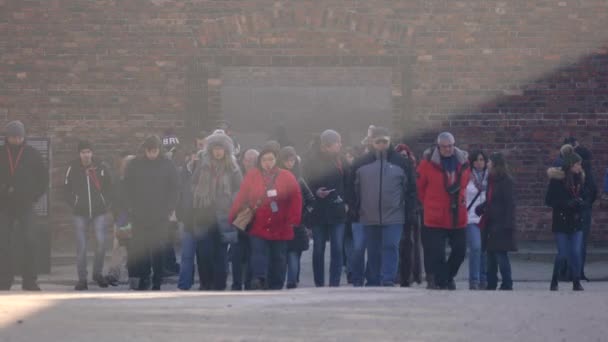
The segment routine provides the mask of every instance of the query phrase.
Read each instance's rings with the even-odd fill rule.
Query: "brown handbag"
[[[255,212],[255,210],[247,206],[243,210],[239,211],[236,217],[232,223],[233,226],[242,231],[246,231],[247,228],[253,219]]]

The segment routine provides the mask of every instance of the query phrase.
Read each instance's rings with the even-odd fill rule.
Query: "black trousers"
[[[31,208],[20,213],[10,212],[0,212],[0,290],[10,290],[14,280],[14,276],[21,273],[24,287],[36,283],[37,279],[36,264],[36,234],[33,224],[33,212]]]
[[[453,280],[465,258],[466,254],[466,230],[457,228],[456,229],[444,228],[433,228],[423,227],[423,233],[425,236],[425,248],[429,252],[424,254],[429,257],[428,265],[431,269],[430,272],[434,277],[436,285],[441,288],[445,288],[449,282]],[[450,244],[451,250],[449,257],[446,259],[446,241]]]
[[[149,278],[152,273],[152,285],[156,287],[161,286],[163,277],[165,256],[165,249],[168,231],[168,221],[164,220],[153,222],[134,222],[132,238],[129,245],[129,252],[128,256],[129,262],[129,272],[134,273],[133,277],[140,278]]]

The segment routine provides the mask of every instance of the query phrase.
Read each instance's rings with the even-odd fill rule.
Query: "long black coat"
[[[155,223],[167,220],[169,216],[176,207],[178,196],[178,180],[177,171],[171,161],[163,157],[153,160],[149,160],[144,157],[139,157],[129,162],[127,167],[124,181],[126,200],[134,221],[141,224]]]
[[[485,223],[483,231],[486,250],[490,252],[517,251],[515,234],[516,230],[515,217],[515,211],[514,184],[512,178],[508,176],[502,176],[489,179],[489,185],[492,189],[491,198],[487,203],[484,214],[485,218]]]
[[[553,209],[552,218],[552,231],[555,233],[571,233],[582,230],[583,220],[582,211],[591,206],[592,196],[593,189],[590,188],[588,182],[586,182],[584,174],[579,181],[584,185],[579,194],[580,201],[577,205],[573,205],[573,201],[576,197],[566,188],[565,173],[559,168],[550,168],[547,172],[550,180],[545,199],[545,204]]]
[[[7,149],[9,146],[7,141],[4,146],[0,148],[0,211],[22,213],[32,208],[36,201],[47,191],[49,183],[49,176],[48,171],[39,152],[35,149],[24,142],[22,154],[14,174],[11,177]],[[16,160],[21,146],[15,147],[11,147],[13,159]]]

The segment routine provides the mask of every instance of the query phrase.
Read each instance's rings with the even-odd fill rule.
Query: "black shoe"
[[[101,275],[97,275],[93,276],[93,281],[95,281],[100,288],[106,288],[108,287],[108,283],[105,278]]]
[[[264,279],[256,279],[252,281],[252,287],[251,285],[252,290],[262,290],[266,289],[265,283]]]
[[[151,282],[149,278],[140,278],[139,280],[139,284],[137,290],[140,291],[146,291],[150,289],[151,287]]]
[[[289,283],[286,285],[286,289],[295,289],[297,288],[297,284],[293,283]]]
[[[41,288],[35,283],[32,283],[28,284],[23,284],[22,286],[22,290],[25,291],[36,292],[40,292],[41,290]]]
[[[237,291],[235,292],[241,291],[243,290],[242,286],[238,285],[232,285],[231,287],[231,291]]]
[[[156,285],[152,286],[151,290],[154,291],[159,291],[161,290],[161,286],[159,285]]]
[[[105,282],[106,281],[108,285],[115,287],[119,285],[119,281],[116,277],[109,275],[108,274],[105,278]]]
[[[573,281],[573,291],[584,291],[584,289],[581,284],[580,281]]]
[[[558,284],[557,280],[553,280],[551,283],[550,287],[550,291],[558,291]]]
[[[404,287],[407,288],[411,286],[410,282],[408,281],[403,281],[405,282],[401,282],[400,287]]]
[[[584,273],[581,278],[581,280],[583,280],[587,282],[591,282],[590,281],[586,276]]]
[[[449,290],[452,291],[456,290],[456,285],[454,280],[453,279],[448,282],[446,287],[448,291]]]
[[[74,290],[77,291],[81,291],[88,290],[88,285],[86,281],[80,281],[75,285]]]
[[[502,286],[498,289],[501,291],[513,291],[513,287],[510,287]]]

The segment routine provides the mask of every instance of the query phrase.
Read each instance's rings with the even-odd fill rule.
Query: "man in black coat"
[[[67,170],[64,183],[66,199],[73,211],[73,219],[76,231],[77,249],[77,262],[78,282],[74,289],[80,291],[88,289],[87,278],[87,232],[89,225],[93,228],[96,241],[95,258],[93,270],[93,279],[100,287],[104,288],[108,286],[107,282],[102,274],[105,255],[105,246],[108,224],[108,212],[111,206],[112,192],[112,183],[109,171],[105,164],[93,158],[93,152],[91,143],[87,141],[81,141],[78,145],[79,158],[71,162]]]
[[[14,269],[14,264],[19,260],[23,280],[22,289],[28,291],[40,291],[37,282],[37,273],[35,263],[35,247],[36,233],[32,224],[34,203],[47,191],[49,181],[48,172],[38,151],[25,143],[25,126],[19,121],[12,121],[6,127],[6,139],[5,144],[0,150],[0,290],[10,290],[17,270]],[[16,250],[22,251],[18,257],[12,253]]]
[[[348,165],[340,153],[341,149],[341,137],[336,131],[326,130],[320,136],[320,142],[319,146],[314,146],[309,156],[304,160],[304,176],[316,198],[311,218],[314,242],[313,257],[313,270],[316,287],[324,287],[324,257],[326,241],[330,241],[331,248],[330,275],[329,285],[336,287],[340,285],[341,272],[343,263],[343,245],[347,208],[345,200],[348,171]]]
[[[159,137],[151,136],[146,139],[143,145],[143,154],[129,163],[124,181],[128,205],[133,224],[133,233],[132,237],[133,251],[128,257],[133,259],[137,274],[134,276],[140,279],[139,290],[147,290],[150,286],[151,267],[154,272],[152,278],[152,290],[160,290],[163,274],[163,252],[168,232],[169,218],[175,209],[178,195],[178,179],[176,169],[172,162],[160,153],[162,145]]]

